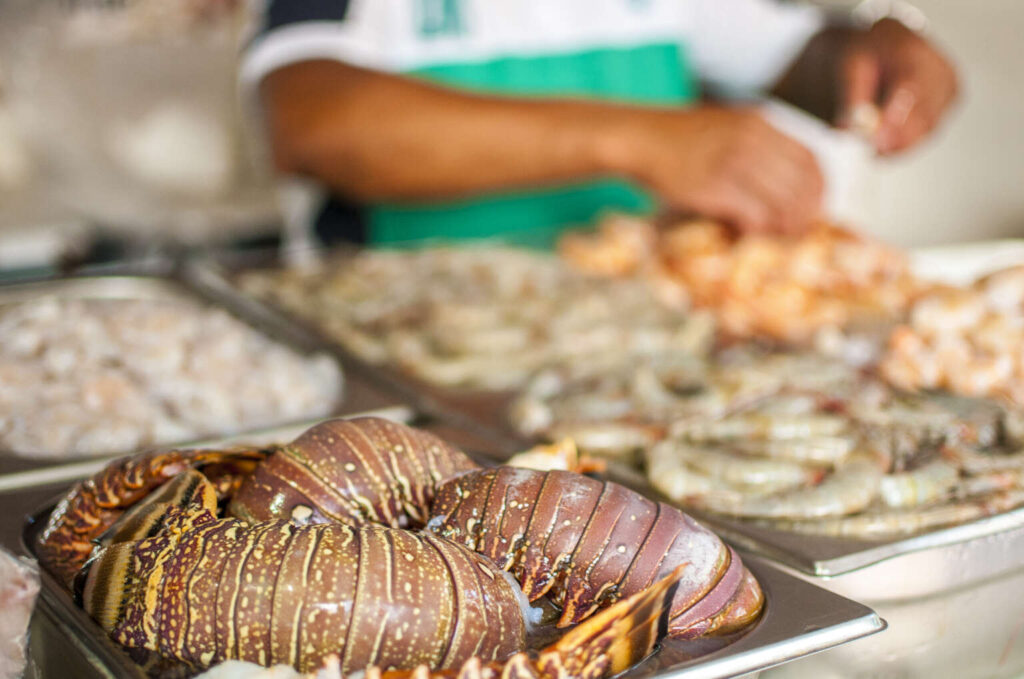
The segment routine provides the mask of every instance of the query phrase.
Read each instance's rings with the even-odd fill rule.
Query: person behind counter
[[[347,239],[379,244],[424,239],[498,236],[549,244],[563,227],[591,222],[600,211],[676,211],[721,219],[742,232],[799,232],[820,213],[823,178],[811,152],[764,121],[752,107],[703,102],[698,80],[713,92],[735,100],[769,92],[842,127],[866,111],[879,113],[870,139],[880,154],[895,154],[915,146],[935,129],[957,94],[957,78],[951,63],[925,38],[883,10],[871,20],[835,22],[814,6],[753,0],[271,0],[263,29],[248,51],[242,78],[260,85],[275,163],[282,173],[310,176],[328,187],[339,200],[323,213]]]

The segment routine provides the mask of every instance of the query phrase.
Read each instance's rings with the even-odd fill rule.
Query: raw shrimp
[[[692,419],[673,423],[669,432],[671,436],[697,441],[729,440],[742,438],[747,439],[790,440],[839,435],[848,428],[848,421],[843,417],[825,414],[803,415],[765,415],[754,413],[741,414],[716,420]]]
[[[959,468],[943,460],[933,460],[912,471],[887,474],[882,477],[879,483],[879,496],[884,505],[893,508],[914,507],[938,500],[946,496],[956,485],[960,477]]]
[[[736,494],[740,492],[736,487],[720,479],[716,479],[696,471],[681,463],[673,452],[674,441],[664,441],[647,450],[646,455],[646,464],[650,481],[653,486],[667,497],[677,502],[688,503],[694,498],[717,492]],[[757,494],[750,490],[749,494]]]
[[[833,466],[840,464],[855,447],[856,439],[852,436],[819,436],[809,438],[783,441],[775,440],[741,441],[736,443],[736,448],[745,454],[761,456],[779,460]]]
[[[569,438],[575,441],[580,450],[590,454],[613,457],[617,457],[648,448],[663,437],[663,432],[660,428],[650,425],[617,421],[561,421],[549,428],[548,433],[549,438],[556,439]]]
[[[774,521],[768,524],[774,528],[803,533],[865,539],[878,539],[896,535],[919,532],[943,526],[963,523],[1013,509],[1024,504],[1024,490],[1014,489],[992,494],[984,498],[925,507],[868,512],[851,516],[833,517],[807,521]]]
[[[753,497],[732,493],[711,493],[694,499],[693,506],[718,513],[749,518],[818,518],[842,516],[864,510],[877,497],[883,472],[876,455],[859,452],[853,454],[836,472],[828,476],[818,485],[770,495]]]
[[[1019,450],[1009,453],[983,453],[965,446],[948,446],[943,451],[943,456],[952,461],[966,473],[972,475],[977,475],[992,472],[1024,470],[1024,450]]]
[[[660,445],[666,446],[666,453],[674,456],[679,462],[687,465],[706,475],[734,485],[778,488],[785,488],[819,482],[825,473],[822,469],[788,461],[749,457],[729,452],[721,448],[695,446],[679,441],[667,441]]]

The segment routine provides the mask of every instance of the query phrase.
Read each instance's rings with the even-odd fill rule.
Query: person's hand
[[[820,213],[824,181],[814,156],[810,151],[766,122],[755,110],[702,106],[680,112],[667,112],[636,116],[621,147],[628,158],[627,171],[657,194],[666,209],[719,219],[741,232],[756,232],[796,234],[805,230]]]
[[[933,131],[956,98],[958,89],[956,72],[950,61],[929,42],[897,21],[888,19],[877,22],[866,34],[852,41],[842,61],[840,126],[857,127],[867,134],[880,154],[892,154],[911,148]],[[875,119],[871,119],[873,110],[877,112]]]

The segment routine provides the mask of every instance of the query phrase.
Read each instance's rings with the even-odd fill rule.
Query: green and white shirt
[[[249,49],[243,68],[243,81],[253,83],[280,66],[312,59],[335,59],[374,70],[411,75],[475,91],[526,96],[574,96],[656,105],[686,105],[698,96],[698,80],[727,95],[752,95],[773,83],[822,24],[822,14],[811,6],[752,0],[268,0],[264,29]],[[363,206],[367,240],[376,243],[410,242],[423,239],[495,237],[535,245],[548,245],[561,229],[590,222],[604,209],[647,213],[656,208],[653,199],[639,188],[615,179],[549,189],[508,192],[442,204]]]

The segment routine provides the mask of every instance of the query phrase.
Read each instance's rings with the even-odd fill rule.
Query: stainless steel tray
[[[720,649],[697,642],[663,641],[658,650],[643,662],[620,676],[632,679],[685,678],[717,679],[753,673],[881,631],[886,625],[871,609],[790,575],[757,558],[745,561],[763,586],[766,597],[765,614],[752,630]],[[126,651],[111,641],[83,610],[75,606],[69,593],[43,570],[41,591],[36,618],[45,636],[61,638],[66,656],[56,656],[49,646],[33,647],[36,666],[45,666],[43,673],[65,676],[146,677],[144,670],[130,658]],[[25,527],[22,536],[22,549],[31,556],[35,538],[53,505],[36,514]]]
[[[399,395],[359,375],[358,371],[350,371],[346,363],[315,337],[301,327],[276,319],[247,314],[245,305],[234,304],[224,291],[215,292],[191,283],[189,278],[176,271],[162,274],[150,273],[87,275],[39,280],[0,285],[0,306],[52,296],[80,299],[184,300],[221,307],[258,331],[302,354],[325,353],[342,366],[344,389],[331,411],[331,415],[343,415],[382,410],[387,416],[406,421],[414,417],[414,412]],[[133,451],[123,451],[118,454],[89,458],[74,458],[74,463],[68,465],[68,458],[37,459],[7,453],[0,455],[0,492],[35,484],[46,483],[74,478],[76,464],[81,466],[77,476],[87,475],[104,461]],[[241,432],[249,439],[258,432]],[[175,442],[180,445],[193,445],[198,442]]]

